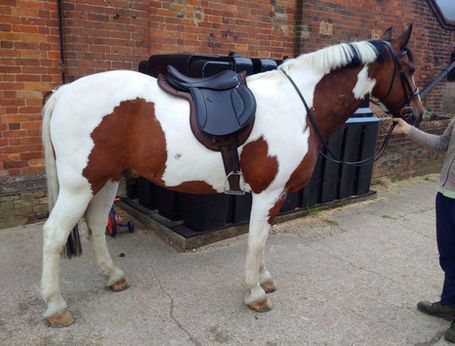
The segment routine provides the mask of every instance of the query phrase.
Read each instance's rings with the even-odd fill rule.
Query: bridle
[[[350,166],[362,166],[371,164],[377,161],[382,156],[389,141],[396,123],[392,123],[377,154],[364,160],[356,161],[346,161],[337,158],[337,157],[330,148],[327,141],[323,136],[315,120],[314,115],[298,87],[290,76],[286,72],[283,68],[278,68],[287,78],[293,86],[305,107],[309,119],[315,131],[321,142],[322,146],[320,153],[323,157],[330,161],[338,164],[342,164]],[[405,75],[399,60],[409,52],[406,48],[402,53],[397,54],[395,49],[389,41],[382,41],[391,51],[395,66],[393,76],[386,95],[380,99],[378,103],[382,103],[390,94],[394,84],[396,75],[395,71],[398,69],[404,91],[407,97],[406,101],[400,106],[403,109],[409,106],[413,99],[420,94],[420,90],[417,88],[413,91]],[[389,114],[394,114],[393,110],[386,112]],[[322,151],[323,147],[326,151],[327,155]],[[327,156],[328,153],[331,157]]]
[[[396,110],[400,110],[400,115],[405,115],[402,110],[406,111],[413,99],[420,95],[420,91],[417,87],[413,90],[409,82],[408,78],[406,78],[405,73],[400,63],[400,59],[408,54],[407,46],[399,55],[396,51],[392,44],[388,41],[383,40],[382,43],[386,45],[389,49],[392,55],[394,63],[394,72],[388,89],[386,93],[382,98],[377,101],[373,100],[369,100],[373,103],[377,105],[384,104],[384,102],[389,96],[393,87],[395,81],[396,75],[395,71],[398,70],[402,86],[406,96],[406,100],[401,104],[393,109],[387,110],[384,112],[387,114],[397,114]]]

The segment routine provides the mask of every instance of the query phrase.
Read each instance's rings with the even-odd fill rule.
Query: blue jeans
[[[437,242],[440,258],[440,265],[445,274],[444,282],[441,297],[441,304],[446,305],[455,305],[455,199],[449,198],[438,192],[436,198],[436,220]]]

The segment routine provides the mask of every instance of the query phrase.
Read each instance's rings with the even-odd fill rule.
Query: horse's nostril
[[[401,117],[402,116],[406,116],[411,114],[413,115],[414,113],[413,108],[409,106],[405,107],[404,106],[400,112]]]

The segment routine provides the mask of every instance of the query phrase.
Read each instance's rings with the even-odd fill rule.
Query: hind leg
[[[90,203],[85,215],[87,225],[91,234],[91,244],[94,257],[97,265],[101,273],[107,277],[107,284],[112,290],[117,291],[125,289],[128,287],[128,283],[124,276],[124,272],[114,265],[106,244],[105,231],[108,215],[117,191],[119,183],[109,180],[105,185],[95,196]]]
[[[57,327],[69,325],[74,321],[70,313],[66,310],[67,305],[61,295],[59,281],[59,260],[61,251],[66,243],[69,234],[73,228],[82,216],[92,196],[90,191],[72,193],[61,189],[55,205],[48,219],[43,227],[43,261],[41,285],[41,294],[47,305],[44,316],[48,325]]]

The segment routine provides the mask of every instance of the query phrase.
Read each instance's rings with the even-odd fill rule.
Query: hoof
[[[130,286],[128,282],[125,278],[122,278],[115,282],[111,285],[108,287],[113,291],[122,291],[126,289]]]
[[[66,309],[65,309],[58,312],[51,316],[45,318],[45,319],[47,326],[55,328],[60,328],[68,326],[74,323],[74,319],[70,312]]]
[[[266,293],[270,293],[276,291],[277,289],[277,288],[274,282],[271,279],[261,284],[261,286],[264,290]]]
[[[271,310],[272,308],[272,304],[270,299],[266,298],[263,300],[258,302],[247,304],[248,307],[252,310],[258,312],[267,312]]]

